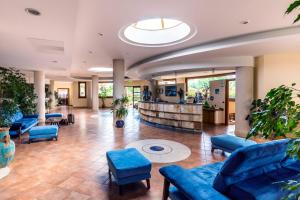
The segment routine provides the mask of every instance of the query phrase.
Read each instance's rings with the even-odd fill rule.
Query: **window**
[[[86,82],[78,82],[78,97],[81,98],[86,98]]]
[[[158,85],[175,85],[176,83],[176,79],[162,79],[164,80],[159,80],[158,83]]]
[[[113,83],[99,83],[99,95],[107,97],[112,97],[113,95]]]
[[[236,95],[236,81],[229,81],[229,99],[235,99]]]
[[[209,87],[209,82],[215,80],[231,79],[235,79],[235,75],[225,75],[221,76],[207,77],[191,78],[187,78],[187,92],[189,96],[195,96],[196,91],[200,91],[201,93],[205,93],[205,92]],[[229,96],[231,96],[235,95],[235,85],[232,85],[229,89]],[[234,82],[233,84],[235,84]]]

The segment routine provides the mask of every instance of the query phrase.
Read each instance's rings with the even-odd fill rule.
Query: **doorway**
[[[125,88],[125,92],[129,100],[129,105],[135,108],[136,108],[138,103],[141,99],[141,87],[139,86],[126,86]]]
[[[69,88],[59,88],[57,89],[58,95],[58,105],[69,105]]]
[[[225,109],[225,124],[227,125],[231,125],[235,124],[235,106],[236,88],[236,80],[234,79],[229,79],[227,80],[226,81],[225,101],[226,104]]]

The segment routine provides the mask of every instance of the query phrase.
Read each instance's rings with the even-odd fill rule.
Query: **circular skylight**
[[[188,25],[188,24],[181,21],[175,19],[163,18],[152,18],[150,19],[142,20],[134,23],[126,27],[121,30],[119,36],[123,41],[134,45],[141,46],[155,47],[166,46],[180,43],[186,41],[192,37],[196,34],[196,30]]]

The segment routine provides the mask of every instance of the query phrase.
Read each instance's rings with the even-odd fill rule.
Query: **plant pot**
[[[0,128],[0,179],[8,175],[9,174],[9,170],[8,165],[13,161],[15,153],[15,144],[11,139],[10,141],[9,128]]]
[[[116,123],[116,127],[119,128],[123,128],[125,124],[126,123],[122,120],[117,120]]]

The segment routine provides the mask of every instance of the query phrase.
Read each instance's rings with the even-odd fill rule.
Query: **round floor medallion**
[[[186,146],[180,143],[174,141],[157,139],[149,139],[145,140],[141,140],[133,142],[127,145],[126,148],[135,148],[152,162],[155,163],[166,163],[177,162],[185,159],[189,157],[191,153],[191,149]]]

